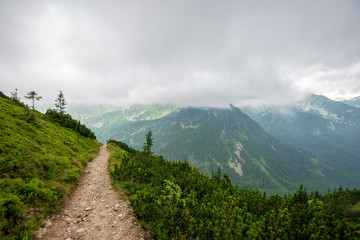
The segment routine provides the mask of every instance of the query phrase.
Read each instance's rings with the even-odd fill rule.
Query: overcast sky
[[[17,87],[23,101],[26,91],[36,90],[43,97],[42,102],[53,102],[59,91],[63,91],[69,104],[94,102],[123,103],[170,103],[183,105],[226,106],[230,103],[235,105],[288,103],[297,99],[307,92],[326,95],[331,98],[348,98],[360,95],[360,1],[356,0],[264,1],[161,0],[96,1],[84,0],[52,0],[36,1],[0,0],[0,90],[8,95]]]

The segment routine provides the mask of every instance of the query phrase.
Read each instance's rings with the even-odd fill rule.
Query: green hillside
[[[326,165],[338,172],[338,174],[334,174],[332,179],[340,185],[351,187],[357,187],[360,183],[359,173],[360,169],[360,109],[338,102],[329,99],[324,96],[311,95],[296,105],[264,107],[256,109],[245,109],[245,111],[269,133],[276,138],[300,147],[316,155],[319,161],[316,163],[322,165]]]
[[[81,125],[78,121],[72,120],[70,116],[61,114],[42,114],[34,110],[30,110],[21,103],[15,100],[9,99],[0,92],[0,202],[0,239],[32,239],[33,231],[39,227],[47,215],[59,209],[65,201],[68,195],[77,183],[83,167],[98,153],[99,144],[95,139],[91,139],[91,133],[88,138],[83,136],[92,132]],[[60,124],[68,126],[63,128]]]
[[[356,239],[360,238],[359,210],[360,190],[339,189],[322,195],[317,192],[308,193],[302,186],[293,194],[288,194],[282,197],[278,195],[269,196],[254,189],[240,188],[231,184],[229,177],[218,172],[209,177],[201,173],[186,162],[168,162],[163,157],[137,151],[120,142],[110,140],[108,147],[110,151],[109,168],[113,182],[123,188],[127,194],[137,217],[155,239]]]

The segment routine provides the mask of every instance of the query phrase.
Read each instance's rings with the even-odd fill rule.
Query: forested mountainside
[[[186,160],[201,171],[210,174],[219,168],[230,176],[233,183],[242,186],[264,189],[270,192],[285,193],[296,190],[300,183],[312,189],[319,189],[324,192],[329,188],[336,188],[340,185],[348,186],[352,180],[335,169],[331,169],[313,154],[297,148],[291,145],[282,143],[269,135],[255,122],[233,105],[230,109],[200,108],[184,108],[170,109],[168,114],[157,114],[158,117],[150,119],[143,118],[139,120],[134,119],[140,111],[144,115],[145,110],[138,109],[132,116],[133,121],[115,121],[111,124],[105,124],[96,131],[106,131],[107,138],[111,138],[123,141],[137,149],[141,149],[144,135],[148,130],[152,130],[154,137],[153,151],[158,154],[162,154],[169,160]],[[101,122],[111,121],[112,117],[102,114]],[[121,113],[111,112],[112,116],[116,116]],[[158,107],[157,111],[162,112],[162,108]],[[336,178],[333,176],[342,176]]]
[[[117,185],[121,185],[126,192],[137,216],[145,228],[157,239],[360,239],[360,191],[339,188],[323,195],[316,191],[310,193],[301,185],[294,194],[288,194],[282,197],[276,194],[271,196],[253,189],[239,188],[231,184],[228,176],[223,174],[219,171],[209,177],[201,173],[186,162],[168,162],[161,156],[157,156],[149,152],[140,152],[121,142],[110,140],[108,146],[110,151],[109,168],[113,182]],[[146,140],[145,149],[151,148],[151,141]]]
[[[69,115],[50,110],[45,114],[30,109],[20,102],[9,98],[0,92],[0,239],[32,239],[35,230],[42,224],[46,216],[60,208],[66,199],[72,188],[76,185],[83,168],[98,152],[99,144],[95,139],[95,135],[78,121],[72,119]]]
[[[337,169],[342,175],[333,175],[333,179],[346,186],[355,187],[360,185],[360,179],[359,175],[360,167],[360,109],[347,105],[343,103],[331,100],[323,96],[311,95],[297,105],[287,106],[280,106],[264,107],[256,109],[243,109],[269,133],[276,138],[300,147],[315,154],[319,160],[318,165],[328,165],[331,169]],[[350,180],[345,182],[343,176],[347,177]]]

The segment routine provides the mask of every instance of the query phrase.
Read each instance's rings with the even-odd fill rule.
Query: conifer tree
[[[64,110],[67,103],[66,103],[63,92],[61,90],[58,95],[58,97],[55,101],[55,107],[58,108],[58,109],[60,113],[64,113],[65,112]]]
[[[34,91],[30,91],[30,93],[29,91],[25,97],[26,98],[30,100],[31,99],[33,103],[32,107],[34,111],[35,107],[35,100],[39,101],[42,97],[37,95],[39,94]]]
[[[11,98],[15,100],[20,101],[20,98],[18,96],[18,90],[19,89],[15,88],[15,92],[11,92],[11,96],[13,96]]]
[[[153,144],[152,133],[150,129],[146,135],[146,142],[144,143],[143,150],[146,155],[150,155],[151,153],[151,148]]]

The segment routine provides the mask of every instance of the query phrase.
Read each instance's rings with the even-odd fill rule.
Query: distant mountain
[[[68,111],[73,117],[81,121],[91,128],[96,134],[98,141],[105,143],[113,135],[114,131],[118,131],[124,128],[130,122],[152,120],[160,118],[180,109],[171,105],[109,105],[101,104],[99,105],[76,105],[69,108]]]
[[[209,174],[219,168],[224,172],[229,175],[233,183],[244,186],[265,188],[268,192],[285,192],[295,190],[299,184],[304,184],[307,188],[325,190],[343,185],[349,185],[354,179],[343,174],[335,168],[329,167],[322,158],[318,158],[315,154],[297,148],[292,145],[283,143],[268,134],[255,122],[238,108],[232,106],[228,109],[202,108],[178,108],[170,106],[143,106],[139,105],[125,109],[120,109],[95,116],[85,121],[97,135],[100,139],[114,139],[123,141],[140,150],[145,140],[144,136],[148,130],[152,130],[154,139],[153,151],[158,154],[163,154],[168,160],[187,160],[194,166]]]
[[[278,139],[300,147],[308,151],[313,153],[327,165],[342,172],[347,178],[352,179],[349,183],[338,176],[333,177],[346,186],[356,187],[360,180],[359,174],[360,168],[360,109],[350,106],[346,104],[328,99],[325,96],[311,95],[296,105],[286,106],[281,106],[263,107],[255,109],[248,108],[242,109],[247,113],[265,129],[269,133],[273,136]]]
[[[358,97],[357,97],[347,100],[343,100],[342,102],[351,106],[355,107],[360,108],[360,96]]]

